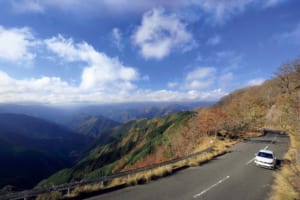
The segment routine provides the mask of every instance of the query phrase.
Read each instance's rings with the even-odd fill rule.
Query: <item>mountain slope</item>
[[[155,158],[152,158],[152,163],[158,163],[175,157],[179,157],[194,149],[199,141],[195,139],[194,144],[190,143],[187,147],[186,143],[191,135],[185,137],[183,132],[195,131],[191,129],[188,130],[189,123],[194,120],[196,116],[194,112],[188,112],[186,111],[159,118],[154,118],[150,120],[146,119],[135,120],[114,128],[105,139],[100,139],[90,146],[87,156],[74,165],[71,169],[66,169],[55,174],[48,179],[39,184],[42,185],[48,185],[96,177],[99,176],[106,175],[143,165],[148,165],[149,163],[142,161],[154,153],[156,153]]]
[[[149,103],[145,102],[146,103],[127,103],[108,105],[98,105],[90,106],[80,109],[79,108],[80,112],[95,116],[101,115],[108,118],[118,122],[124,123],[128,122],[132,120],[144,118],[150,119],[156,117],[160,117],[172,114],[178,112],[183,111],[187,111],[191,110],[200,106],[209,105],[212,103],[210,102],[192,102],[186,103],[182,102],[174,103],[170,102],[164,103],[152,103],[154,102]]]
[[[39,181],[60,169],[70,166],[76,158],[76,152],[85,145],[89,140],[85,137],[77,134],[59,125],[36,118],[24,115],[10,114],[0,114],[0,158],[1,162],[0,169],[0,188],[6,185],[12,185],[20,189],[24,189],[32,187]]]
[[[101,116],[100,116],[79,115],[74,118],[73,118],[69,124],[69,128],[70,127],[75,131],[81,134],[88,136],[94,137],[98,137],[102,136],[102,134],[115,127],[121,124],[117,122]]]

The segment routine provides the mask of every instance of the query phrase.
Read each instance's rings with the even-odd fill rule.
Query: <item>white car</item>
[[[255,162],[256,166],[259,166],[271,169],[274,169],[276,165],[276,159],[273,152],[269,150],[263,150],[265,149],[261,150],[256,154],[254,162]]]

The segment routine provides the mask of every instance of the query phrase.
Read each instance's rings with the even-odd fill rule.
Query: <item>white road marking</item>
[[[276,135],[272,140],[271,143],[274,143],[276,141],[277,137]]]
[[[210,190],[220,184],[226,180],[230,178],[230,176],[226,176],[226,177],[222,179],[216,183],[212,185],[206,189],[199,193],[193,196],[193,198],[197,198],[203,195]]]
[[[252,158],[252,159],[248,161],[245,165],[248,165],[254,161],[255,157]],[[263,149],[266,150],[269,146],[268,145]]]
[[[254,161],[255,157],[254,157],[245,164],[248,165]]]
[[[267,146],[263,149],[265,150],[270,146]]]

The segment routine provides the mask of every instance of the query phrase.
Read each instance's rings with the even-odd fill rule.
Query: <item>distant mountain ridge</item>
[[[81,111],[84,113],[88,113],[95,116],[100,112],[102,116],[113,120],[122,123],[128,122],[132,120],[144,118],[150,119],[156,117],[160,117],[172,114],[173,113],[184,111],[189,111],[199,107],[210,105],[213,103],[211,102],[169,102],[159,103],[161,102],[154,103],[150,103],[144,102],[146,103],[128,103],[109,105],[104,106],[102,105],[93,105],[84,107]]]
[[[75,118],[79,116],[92,116],[97,117],[101,116],[108,119],[121,123],[124,123],[134,119],[145,118],[151,119],[151,118],[159,116],[163,116],[177,112],[182,111],[186,111],[191,110],[195,108],[212,104],[212,102],[176,102],[160,103],[147,102],[143,103],[124,103],[116,104],[94,105],[63,106],[53,106],[37,104],[0,104],[0,113],[4,113],[23,114],[35,117],[40,118],[70,127],[70,122]]]
[[[0,188],[6,185],[12,185],[19,189],[25,189],[34,186],[37,182],[58,170],[69,166],[74,162],[80,149],[91,140],[86,137],[78,134],[60,125],[37,118],[29,116],[16,114],[0,114],[0,158],[1,162],[0,169]]]
[[[113,120],[106,118],[102,116],[93,116],[83,115],[79,115],[71,120],[70,123],[68,123],[71,128],[75,131],[81,134],[92,137],[99,137],[106,132],[111,129],[121,124]]]

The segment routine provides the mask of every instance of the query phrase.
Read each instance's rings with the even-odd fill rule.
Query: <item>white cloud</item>
[[[200,67],[196,68],[196,69],[192,71],[187,74],[186,80],[191,81],[189,80],[194,80],[203,79],[211,76],[215,74],[216,70],[214,67]]]
[[[78,92],[78,89],[73,87],[69,86],[67,82],[62,81],[59,77],[43,77],[36,79],[31,79],[17,80],[12,78],[4,72],[0,71],[0,80],[1,78],[0,87],[0,102],[38,102],[49,103],[66,102],[68,98],[71,98],[70,93],[74,94]],[[73,94],[73,99],[75,96]]]
[[[13,0],[11,2],[12,7],[14,11],[22,13],[27,12],[41,13],[44,12],[44,8],[40,1],[32,0],[21,0],[17,1]]]
[[[264,6],[267,7],[276,6],[276,5],[285,1],[287,0],[268,0],[266,1]]]
[[[193,90],[189,92],[189,94],[194,96],[195,98],[200,100],[201,101],[216,101],[223,97],[224,96],[228,94],[229,93],[225,92],[221,89],[213,89],[215,90],[205,91],[206,92],[193,91]]]
[[[208,39],[206,44],[209,45],[214,46],[220,43],[221,41],[221,37],[218,35],[216,35]]]
[[[243,11],[246,6],[247,5],[256,0],[229,0],[231,1],[223,0],[199,0],[201,1],[196,1],[194,2],[205,11],[213,16],[213,20],[217,23],[222,23],[227,20],[230,16],[242,11]]]
[[[283,40],[286,41],[296,44],[300,44],[300,23],[296,25],[296,27],[291,30],[291,31],[283,33],[283,34],[278,37],[279,41]]]
[[[188,73],[185,79],[185,82],[182,88],[186,90],[199,90],[206,89],[211,86],[214,82],[216,77],[215,78],[216,70],[214,67],[199,67],[194,70]]]
[[[254,78],[256,79],[249,80],[246,85],[249,86],[253,86],[260,85],[266,80],[263,78]]]
[[[150,101],[159,102],[166,101],[164,102],[177,101],[216,101],[220,99],[222,97],[227,94],[227,93],[223,91],[220,89],[216,89],[208,91],[191,90],[187,91],[171,90],[159,90],[155,91],[149,90],[142,90],[130,95],[130,97],[126,100],[133,102],[141,102]]]
[[[232,72],[228,72],[220,76],[219,81],[223,83],[226,82],[231,81],[233,78],[233,73]]]
[[[34,59],[35,55],[35,54],[31,52],[31,48],[37,44],[33,36],[28,28],[19,28],[5,29],[4,27],[0,26],[0,59],[16,62],[23,61],[30,61]]]
[[[226,72],[222,74],[218,77],[218,84],[221,89],[227,91],[232,91],[232,90],[237,88],[240,87],[239,84],[239,82],[235,80],[235,77],[233,73],[231,72]]]
[[[205,12],[210,15],[210,22],[221,24],[225,22],[234,15],[238,15],[251,6],[265,9],[289,0],[175,0],[169,1],[163,0],[151,0],[153,1],[145,0],[12,0],[8,1],[14,11],[23,13],[24,12],[44,13],[51,9],[56,9],[71,12],[75,14],[78,14],[83,17],[88,17],[110,15],[116,16],[117,15],[125,15],[133,13],[139,14],[156,7],[163,7],[169,10],[174,10],[178,13],[182,12],[184,14],[185,10],[189,10],[189,16],[196,15],[193,18],[199,19],[199,10],[191,13],[190,9],[185,9],[195,6],[201,9]]]
[[[121,31],[117,28],[113,28],[112,32],[113,42],[118,49],[121,50],[122,50],[122,43],[121,45],[122,36]]]
[[[37,12],[39,13],[46,12],[49,8],[62,10],[65,11],[70,11],[74,13],[83,13],[89,15],[94,15],[96,14],[101,15],[109,13],[116,14],[141,13],[154,7],[159,7],[157,6],[172,8],[179,8],[185,5],[188,5],[188,2],[181,0],[174,0],[171,2],[167,1],[153,0],[152,1],[146,0],[12,0],[8,3],[10,3],[13,9],[18,12]]]
[[[178,83],[176,82],[168,82],[168,87],[170,88],[174,88],[178,86]]]
[[[288,0],[263,0],[265,1],[257,0],[191,0],[192,4],[196,5],[203,9],[206,13],[208,13],[212,15],[212,19],[214,23],[221,24],[228,20],[229,18],[233,16],[241,13],[247,8],[250,6],[256,6],[264,8],[275,6],[282,2],[286,1]]]
[[[224,67],[223,72],[224,73],[237,70],[238,69],[242,66],[243,60],[243,55],[230,50],[223,50],[225,51],[220,51],[215,53],[215,56],[210,57],[209,60],[210,61],[215,61],[220,64],[217,64]]]
[[[78,43],[74,43],[73,39],[66,39],[60,35],[57,37],[53,37],[49,39],[45,40],[47,47],[65,61],[70,62],[86,62],[87,66],[83,70],[80,88],[89,90],[90,89],[95,89],[101,91],[124,90],[129,90],[135,87],[132,81],[138,80],[139,76],[137,70],[131,67],[124,66],[117,58],[110,58],[105,54],[97,51],[90,45],[84,42]]]
[[[151,58],[160,59],[170,54],[171,50],[181,47],[185,47],[189,45],[192,45],[193,41],[192,35],[187,30],[185,25],[180,21],[176,15],[169,15],[165,13],[164,9],[154,9],[145,13],[142,20],[142,24],[138,27],[136,31],[132,37],[134,43],[140,48],[142,56],[146,58]]]

